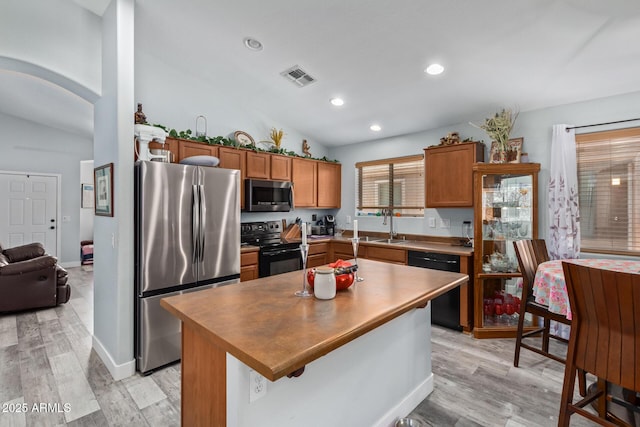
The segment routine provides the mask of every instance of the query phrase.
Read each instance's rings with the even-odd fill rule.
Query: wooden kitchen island
[[[163,299],[160,305],[182,320],[181,418],[183,426],[255,426],[391,425],[395,419],[411,411],[433,388],[430,345],[430,300],[468,281],[467,275],[359,259],[359,274],[366,279],[339,293],[334,300],[295,297],[294,292],[302,288],[302,272],[298,271]],[[266,377],[267,394],[254,402],[249,402],[250,368]],[[298,377],[286,377],[303,369],[304,373]]]

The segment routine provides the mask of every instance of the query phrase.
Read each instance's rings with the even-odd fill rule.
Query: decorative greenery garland
[[[212,137],[202,136],[192,136],[192,131],[189,129],[182,131],[176,131],[176,129],[170,129],[160,124],[152,124],[152,126],[160,128],[167,132],[170,137],[205,143],[209,145],[215,145],[230,146],[236,148],[244,148],[249,149],[255,152],[265,152],[285,155],[295,157],[306,158],[314,160],[338,163],[340,161],[328,159],[325,155],[321,158],[308,157],[300,155],[293,151],[287,150],[283,148],[276,148],[275,146],[269,149],[261,149],[254,144],[250,145],[241,145],[234,139],[221,136]]]

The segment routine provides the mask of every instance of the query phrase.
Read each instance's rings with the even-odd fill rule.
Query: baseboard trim
[[[382,416],[375,425],[375,427],[387,427],[394,426],[396,421],[400,418],[406,417],[406,415],[412,412],[434,389],[434,377],[432,372],[430,375],[410,392],[399,402]]]
[[[135,359],[132,360],[119,365],[115,362],[109,353],[97,337],[93,334],[92,343],[93,348],[96,352],[109,371],[115,382],[131,376],[135,375]]]
[[[70,261],[72,262],[68,262],[60,263],[60,265],[64,268],[69,268],[82,266],[80,261]]]

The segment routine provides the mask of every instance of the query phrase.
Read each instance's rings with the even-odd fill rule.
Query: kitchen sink
[[[407,243],[409,242],[405,239],[385,239],[384,242],[390,244],[398,244]]]
[[[367,236],[364,240],[366,242],[381,243],[392,244],[396,244],[407,243],[408,241],[409,240],[402,239],[398,239],[378,238],[371,238]]]

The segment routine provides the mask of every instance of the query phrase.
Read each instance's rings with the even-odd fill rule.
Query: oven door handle
[[[272,251],[266,252],[264,252],[260,255],[265,256],[275,256],[287,253],[300,252],[300,248],[294,248],[292,249],[287,249]]]

